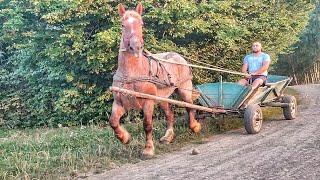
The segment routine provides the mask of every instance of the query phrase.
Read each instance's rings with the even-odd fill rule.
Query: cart
[[[211,116],[224,115],[237,115],[243,118],[246,131],[250,134],[256,134],[261,130],[263,119],[261,107],[278,107],[282,108],[285,119],[290,120],[295,119],[297,110],[297,103],[294,96],[286,95],[283,94],[285,89],[291,82],[292,78],[283,76],[269,75],[265,85],[256,89],[252,89],[251,85],[246,86],[242,86],[236,83],[230,82],[220,82],[197,85],[196,88],[200,95],[198,98],[200,105],[192,104],[185,102],[171,99],[138,92],[117,87],[110,87],[110,90],[113,91],[127,94],[141,98],[146,98],[158,101],[168,102],[169,103],[184,107],[194,108],[200,112],[198,114],[200,118],[206,117],[207,115]]]
[[[261,107],[280,107],[282,108],[285,119],[290,120],[295,119],[297,110],[297,103],[295,97],[290,95],[283,95],[285,89],[291,82],[292,78],[287,77],[283,76],[269,75],[267,79],[267,83],[263,86],[253,90],[251,86],[242,86],[236,83],[229,82],[225,82],[209,83],[196,86],[196,87],[200,94],[199,101],[202,106],[220,109],[224,109],[226,111],[225,114],[236,114],[244,118],[244,124],[246,131],[250,134],[254,134],[258,133],[261,129],[263,120],[263,116],[262,112]]]

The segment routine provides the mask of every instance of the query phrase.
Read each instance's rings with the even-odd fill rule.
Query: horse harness
[[[149,55],[144,55],[147,57],[149,66],[149,71],[148,75],[143,76],[131,77],[124,75],[115,74],[114,77],[114,82],[120,82],[120,87],[123,88],[125,84],[132,84],[140,82],[149,82],[155,84],[158,88],[173,87],[179,88],[178,85],[188,80],[192,79],[191,67],[190,70],[190,76],[187,77],[180,80],[175,83],[172,81],[172,77],[162,62],[161,62],[155,58]],[[159,76],[161,72],[164,73],[165,79],[161,80]],[[152,65],[155,61],[156,65],[156,70],[154,73],[153,70]]]

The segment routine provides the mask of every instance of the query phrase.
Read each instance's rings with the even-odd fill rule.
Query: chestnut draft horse
[[[143,35],[143,23],[141,15],[143,11],[143,7],[140,2],[135,10],[128,10],[127,12],[122,4],[119,5],[118,10],[121,17],[122,27],[122,34],[118,59],[118,68],[113,78],[113,86],[124,88],[138,92],[145,93],[162,97],[167,98],[176,90],[181,99],[186,102],[192,103],[192,76],[190,68],[186,66],[160,62],[149,58],[143,55],[143,48],[144,44]],[[114,131],[116,136],[122,143],[126,144],[130,142],[131,138],[130,134],[120,124],[120,118],[125,112],[131,109],[136,109],[143,110],[144,116],[144,128],[146,135],[146,141],[145,148],[142,153],[143,157],[150,157],[154,155],[154,147],[152,133],[153,126],[152,118],[155,102],[154,100],[139,98],[117,92],[113,92],[114,100],[112,108],[112,113],[109,122]],[[174,124],[174,115],[167,102],[160,102],[160,108],[164,110],[167,121],[167,127],[165,135],[159,141],[169,143],[173,140],[174,134],[173,126]],[[189,126],[192,131],[196,133],[201,130],[201,124],[194,118],[195,113],[194,109],[186,108],[189,115]],[[188,63],[178,53],[161,53],[155,55],[161,58],[182,63]]]

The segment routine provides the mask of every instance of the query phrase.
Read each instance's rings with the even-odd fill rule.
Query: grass
[[[124,125],[132,135],[133,139],[129,145],[122,145],[114,136],[112,129],[108,127],[91,126],[83,128],[76,127],[52,129],[39,129],[17,130],[0,129],[0,179],[16,179],[20,178],[55,179],[63,175],[67,178],[69,176],[75,176],[80,172],[94,171],[98,172],[104,169],[118,166],[124,163],[132,163],[140,161],[140,152],[144,146],[144,133],[141,121],[137,123]],[[208,122],[204,127],[204,134],[196,135],[189,131],[187,124],[181,120],[176,123],[175,131],[177,135],[175,142],[170,145],[163,145],[158,143],[158,141],[165,131],[165,123],[157,121],[154,125],[154,136],[157,154],[173,151],[178,149],[190,141],[199,142],[207,135],[222,129],[229,129],[228,125],[219,125],[213,121]]]
[[[144,146],[144,133],[142,123],[143,122],[139,121],[135,123],[126,123],[125,127],[131,134],[133,138],[132,142],[128,145],[122,145],[115,137],[112,130],[109,126],[103,127],[96,125],[85,127],[65,127],[53,129],[44,128],[42,129],[32,129],[16,130],[0,129],[0,179],[66,179],[77,176],[81,173],[88,172],[100,173],[106,169],[110,169],[125,163],[134,163],[140,161],[140,152]],[[165,121],[154,121],[154,129],[153,133],[156,147],[156,154],[160,154],[173,151],[178,149],[189,143],[202,143],[206,137],[232,129],[243,127],[242,119],[225,117],[216,120],[208,119],[204,120],[203,125],[202,133],[197,135],[191,133],[186,123],[182,118],[177,120],[175,127],[176,138],[173,144],[167,145],[158,144],[158,141],[165,131]],[[264,108],[264,118],[269,119],[279,117],[282,113],[280,108]],[[299,95],[295,91],[288,89],[288,94]]]

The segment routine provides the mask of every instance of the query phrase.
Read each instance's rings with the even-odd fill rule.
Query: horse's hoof
[[[194,123],[197,124],[191,128],[194,133],[199,133],[201,130],[201,124],[198,122]]]
[[[167,137],[163,136],[165,137],[160,138],[160,143],[163,144],[169,145],[172,141],[173,140],[171,140]]]
[[[145,160],[148,159],[152,159],[150,158],[154,157],[154,149],[151,149],[147,148],[149,149],[144,149],[141,155],[141,159]]]
[[[165,137],[160,138],[160,143],[163,144],[168,145],[173,141],[168,140],[167,137],[163,136]]]
[[[154,146],[152,141],[148,141],[146,144],[145,148],[142,152],[141,158],[144,159],[149,159],[153,157],[154,155],[154,153],[155,149],[154,151]]]
[[[160,138],[160,143],[165,144],[169,144],[173,141],[174,137],[174,131],[172,129],[168,129],[165,134],[166,135]]]
[[[130,143],[132,139],[130,134],[126,131],[123,133],[123,137],[120,141],[124,144],[129,144]]]

